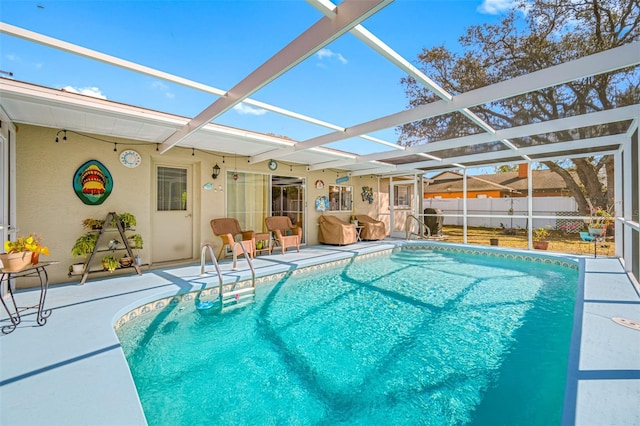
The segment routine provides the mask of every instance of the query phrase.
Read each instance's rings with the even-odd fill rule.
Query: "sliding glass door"
[[[240,225],[243,230],[252,230],[256,232],[266,232],[265,223],[265,217],[270,215],[269,208],[269,186],[270,180],[268,175],[236,172],[227,172],[227,217],[235,218],[239,221]]]
[[[271,176],[272,216],[289,216],[293,225],[298,225],[305,229],[304,223],[305,215],[305,179],[297,177],[277,176]],[[303,242],[305,241],[305,237],[303,233]]]

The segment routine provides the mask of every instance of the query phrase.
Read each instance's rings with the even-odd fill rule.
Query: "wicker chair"
[[[241,241],[250,257],[255,257],[255,232],[251,230],[243,231],[240,226],[238,220],[234,218],[220,218],[216,219],[212,219],[210,222],[211,227],[214,234],[222,239],[222,245],[219,253],[217,257],[218,261],[222,257],[224,250],[227,245],[230,246],[233,252],[235,245],[235,239],[236,235],[241,235]],[[236,254],[243,254],[243,252],[240,248]]]
[[[288,247],[295,247],[299,253],[300,249],[300,244],[302,237],[302,227],[294,226],[288,216],[273,216],[265,218],[266,229],[274,234],[270,247],[269,253],[271,254],[276,245],[280,245],[283,255]],[[289,230],[292,235],[286,235]]]

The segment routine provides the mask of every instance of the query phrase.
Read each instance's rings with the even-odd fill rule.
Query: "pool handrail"
[[[405,221],[405,238],[408,242],[410,240],[412,235],[414,235],[423,239],[429,239],[431,236],[431,231],[424,221],[415,216],[416,215],[410,214],[412,215],[408,215]],[[426,230],[426,237],[424,234],[411,232],[411,226],[414,225],[409,223],[411,219],[418,223],[418,230],[423,226]]]
[[[237,270],[237,247],[240,246],[248,263],[249,267],[251,271],[252,279],[252,287],[255,288],[255,272],[251,258],[247,252],[245,245],[241,242],[236,242],[233,247],[233,263],[232,270]]]
[[[206,262],[206,252],[208,251],[212,260],[212,264],[213,264],[216,270],[218,276],[220,289],[222,288],[223,279],[219,265],[213,251],[213,248],[211,244],[207,242],[203,242],[201,251],[200,268],[200,276],[205,276],[206,274],[205,270]]]

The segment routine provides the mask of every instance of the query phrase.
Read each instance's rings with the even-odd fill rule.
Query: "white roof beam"
[[[449,102],[453,99],[453,95],[449,93],[420,70],[365,28],[361,25],[358,25],[349,32],[352,34],[400,69],[413,77],[443,100]],[[491,126],[467,108],[463,108],[460,112],[472,122],[484,130],[490,133],[496,132]],[[335,5],[330,0],[306,0],[319,10],[329,16],[334,14]],[[509,140],[502,140],[503,143],[511,149],[518,150]]]
[[[552,154],[555,152],[568,151],[612,145],[621,144],[622,135],[612,135],[607,136],[555,143],[538,145],[519,149],[519,153],[527,155]],[[410,163],[397,166],[397,170],[411,169],[457,163],[473,162],[475,163],[487,160],[491,161],[513,157],[514,153],[508,150],[475,153],[457,157],[450,157],[441,162],[437,161],[428,161]],[[535,159],[532,161],[541,161]]]
[[[584,127],[628,120],[633,119],[640,116],[640,104],[628,106],[542,122],[505,129],[496,131],[494,135],[485,133],[444,140],[425,144],[408,147],[404,152],[386,152],[376,153],[360,156],[353,160],[338,160],[328,163],[329,167],[338,168],[355,163],[397,158],[409,155],[425,153],[498,141],[498,139],[510,139],[569,130]],[[315,165],[310,167],[310,170],[316,170]],[[519,150],[518,155],[524,155]]]
[[[160,147],[160,152],[164,153],[182,140],[231,108],[264,86],[277,78],[340,36],[390,3],[393,0],[345,0],[337,9],[336,15],[333,19],[323,18],[304,32],[251,73],[227,92],[224,96],[218,99],[195,117],[185,126],[164,141]]]
[[[63,51],[125,69],[193,89],[218,96],[224,96],[227,91],[151,68],[129,61],[63,41],[5,23],[0,22],[0,32],[9,35]],[[298,113],[263,102],[247,98],[241,102],[246,104],[288,117],[337,131],[344,131],[344,127]],[[366,139],[389,146],[399,146],[389,142],[363,135],[361,138]]]
[[[442,115],[489,102],[507,98],[538,90],[578,79],[613,71],[640,64],[640,50],[635,42],[626,45],[588,56],[515,78],[460,94],[454,97],[451,103],[439,101],[419,106],[412,109],[396,113],[348,128],[343,132],[335,132],[319,136],[300,143],[295,146],[295,151],[300,151],[314,147],[346,139],[427,118]],[[254,156],[253,160],[257,160],[260,156]],[[272,152],[272,156],[277,155],[276,151]],[[266,157],[259,160],[262,161],[271,157]]]

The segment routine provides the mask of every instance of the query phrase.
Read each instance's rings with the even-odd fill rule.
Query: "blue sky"
[[[0,6],[0,21],[225,90],[232,87],[323,16],[303,0],[151,1],[99,1],[3,0]],[[408,103],[399,79],[405,75],[351,35],[347,34],[255,94],[251,98],[346,127],[405,109]],[[64,88],[120,102],[192,117],[216,100],[214,96],[38,45],[3,34],[0,38],[0,69],[5,77],[9,71],[14,79],[56,88]],[[422,49],[444,44],[448,49],[459,49],[458,39],[468,26],[500,20],[500,16],[511,4],[513,0],[397,0],[363,23],[365,27],[412,63]],[[239,106],[219,117],[215,122],[235,127],[287,136],[300,141],[332,131],[246,106]],[[349,140],[329,146],[360,153],[384,150],[383,146]],[[395,144],[398,136],[393,128],[373,135]]]

